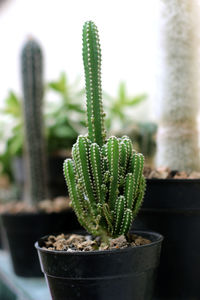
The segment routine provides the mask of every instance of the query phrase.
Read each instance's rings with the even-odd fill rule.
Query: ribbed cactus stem
[[[21,67],[23,88],[24,100],[24,113],[25,135],[26,140],[25,155],[26,164],[27,170],[26,183],[29,188],[25,196],[30,203],[35,203],[46,198],[47,196],[47,168],[45,152],[45,146],[43,122],[42,111],[42,104],[44,84],[43,81],[43,63],[42,50],[36,41],[30,38],[24,45],[21,56]]]
[[[199,170],[200,166],[200,159],[198,143],[197,119],[198,113],[199,89],[199,21],[199,9],[197,0],[161,0],[161,25],[160,42],[161,46],[160,57],[160,74],[158,87],[159,95],[159,105],[160,109],[158,138],[157,139],[158,144],[157,161],[157,166],[166,166],[175,170],[186,171]]]
[[[120,145],[119,140],[115,137],[111,137],[108,139],[107,146],[108,168],[109,169],[110,177],[109,197],[109,204],[112,210],[114,210],[114,205],[119,193],[118,185],[119,175],[120,167],[119,169],[120,157]]]
[[[101,51],[99,38],[98,31],[96,26],[93,22],[89,21],[84,24],[83,31],[83,58],[85,73],[86,94],[87,100],[87,114],[88,128],[89,138],[91,141],[96,143],[100,146],[102,146],[105,140],[104,116],[102,102],[101,72]]]
[[[102,240],[108,242],[109,238],[118,236],[127,233],[141,205],[144,193],[145,185],[145,180],[143,174],[143,165],[144,159],[142,155],[137,153],[133,150],[131,140],[125,136],[121,138],[111,137],[107,140],[105,140],[103,120],[103,115],[100,79],[100,49],[99,40],[96,27],[93,22],[86,22],[83,29],[83,56],[85,69],[88,119],[88,136],[79,136],[73,147],[72,154],[73,160],[66,160],[64,163],[64,174],[68,188],[73,207],[80,223],[92,234],[101,236]]]

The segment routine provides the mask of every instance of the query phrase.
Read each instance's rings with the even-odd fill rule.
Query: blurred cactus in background
[[[80,223],[88,232],[96,236],[100,236],[106,243],[110,237],[115,237],[127,233],[140,207],[143,198],[145,187],[145,180],[143,174],[143,170],[144,158],[142,154],[137,154],[133,149],[131,140],[125,136],[121,138],[111,137],[106,140],[106,132],[104,126],[104,119],[105,115],[103,111],[101,80],[101,53],[99,37],[97,27],[93,22],[89,21],[84,24],[83,31],[83,58],[85,73],[86,94],[87,102],[87,114],[88,136],[79,136],[72,150],[72,159],[65,160],[64,165],[64,173],[73,207]]]
[[[29,39],[24,46],[21,55],[21,65],[22,77],[24,100],[23,104],[24,112],[25,138],[25,150],[26,168],[27,172],[26,177],[27,192],[25,194],[26,200],[32,203],[36,203],[41,200],[44,200],[47,196],[47,165],[45,151],[45,146],[44,131],[42,110],[43,108],[43,94],[44,90],[43,73],[43,62],[42,51],[38,43],[34,39]]]
[[[161,20],[161,64],[160,68],[161,72],[159,80],[159,99],[160,115],[159,120],[157,166],[166,166],[174,170],[185,171],[199,170],[200,166],[200,160],[198,142],[197,118],[198,112],[199,90],[198,81],[199,83],[199,52],[199,29],[198,18],[199,8],[196,0],[167,0],[161,0],[162,9]]]

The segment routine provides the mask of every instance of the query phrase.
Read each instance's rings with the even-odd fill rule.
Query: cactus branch
[[[105,140],[104,116],[102,102],[101,74],[101,51],[99,38],[98,31],[96,25],[92,21],[86,22],[83,28],[83,58],[85,73],[86,92],[87,102],[87,110],[89,139],[93,142],[95,142],[101,146],[102,146]]]

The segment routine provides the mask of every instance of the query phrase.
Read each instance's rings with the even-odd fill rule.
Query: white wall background
[[[115,95],[119,81],[123,80],[127,83],[127,87],[130,94],[145,92],[153,99],[155,87],[155,75],[158,17],[158,0],[105,0],[9,0],[7,5],[2,8],[0,12],[0,35],[1,39],[0,56],[0,106],[5,98],[9,89],[13,89],[21,94],[20,83],[19,60],[21,46],[29,34],[39,40],[43,48],[45,56],[45,76],[46,80],[56,79],[61,71],[65,71],[71,80],[80,75],[83,77],[83,73],[81,49],[81,36],[82,26],[85,21],[91,19],[96,23],[99,29],[102,47],[103,62],[102,67],[102,74],[103,88],[112,95]],[[143,109],[143,114],[145,118],[153,114],[153,110],[149,100]]]

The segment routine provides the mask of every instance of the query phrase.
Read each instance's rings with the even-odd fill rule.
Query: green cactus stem
[[[101,76],[101,51],[99,38],[98,31],[96,25],[92,22],[86,22],[83,27],[83,59],[85,71],[85,83],[86,87],[87,107],[88,134],[91,141],[96,143],[102,146],[105,140],[104,115],[103,110],[102,99]]]
[[[25,135],[26,139],[25,156],[27,175],[26,179],[28,190],[26,190],[25,196],[32,204],[44,199],[47,197],[47,179],[46,168],[45,145],[42,115],[42,104],[44,84],[43,83],[43,63],[42,50],[36,41],[30,38],[24,45],[21,56],[21,65],[24,101],[24,113]]]
[[[105,140],[104,115],[102,105],[100,74],[101,53],[97,28],[94,23],[90,21],[85,23],[83,30],[83,58],[85,71],[87,102],[88,124],[88,136],[79,136],[72,150],[72,159],[65,160],[64,165],[64,174],[68,188],[73,207],[80,223],[88,232],[95,236],[101,236],[102,240],[108,242],[109,238],[127,234],[128,231],[142,203],[145,187],[145,180],[143,174],[144,156],[141,154],[136,153],[133,149],[131,140],[126,136],[119,138],[113,136]]]

